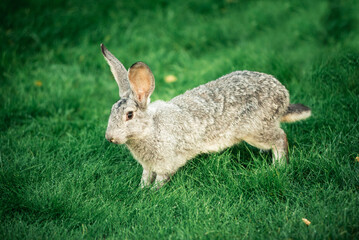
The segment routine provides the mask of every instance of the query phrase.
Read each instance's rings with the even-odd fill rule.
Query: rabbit
[[[135,159],[144,167],[140,185],[143,188],[151,185],[157,189],[163,186],[178,169],[185,165],[187,161],[202,153],[217,152],[243,141],[262,150],[273,150],[273,165],[284,165],[288,160],[288,144],[286,134],[280,127],[280,122],[293,122],[308,118],[311,114],[311,109],[301,104],[289,104],[289,92],[277,79],[270,75],[251,71],[236,71],[223,76],[218,79],[199,86],[180,95],[167,102],[159,100],[150,104],[150,97],[155,87],[155,79],[149,67],[144,62],[135,62],[127,72],[123,65],[105,46],[101,44],[102,53],[110,68],[118,85],[120,98],[112,107],[105,136],[108,141],[117,144],[125,144]]]

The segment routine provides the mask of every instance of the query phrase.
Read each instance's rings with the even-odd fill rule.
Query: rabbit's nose
[[[114,142],[114,139],[111,135],[107,134],[106,133],[105,138],[110,142]]]

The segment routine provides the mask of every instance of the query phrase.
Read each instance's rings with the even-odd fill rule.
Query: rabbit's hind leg
[[[289,164],[288,150],[288,144],[287,137],[285,133],[281,128],[277,129],[278,135],[276,136],[278,136],[272,146],[273,158],[273,164],[276,164],[283,165],[285,160],[287,164],[288,162]]]
[[[273,164],[278,165],[276,164],[282,165],[285,161],[289,164],[288,153],[288,145],[287,138],[285,133],[282,129],[278,127],[274,127],[260,131],[261,132],[251,133],[242,139],[253,146],[263,150],[272,150],[273,154]]]

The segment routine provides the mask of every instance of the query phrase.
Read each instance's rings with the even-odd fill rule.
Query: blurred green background
[[[359,239],[359,132],[358,128],[359,102],[359,0],[332,1],[328,0],[268,1],[215,0],[149,1],[79,1],[2,0],[0,4],[0,82],[0,239],[7,239],[292,239]],[[125,147],[112,145],[103,139],[111,106],[119,98],[117,86],[100,51],[101,42],[128,68],[135,61],[144,61],[151,67],[156,79],[156,88],[151,100],[168,100],[189,89],[236,70],[254,70],[274,75],[288,88],[293,103],[299,102],[312,107],[313,116],[306,121],[283,125],[289,139],[291,164],[281,170],[271,167],[270,153],[261,153],[245,143],[220,153],[199,156],[180,170],[165,187],[158,191],[142,190],[138,187],[142,170]],[[173,75],[178,79],[171,83],[164,81],[167,75]],[[306,218],[312,222],[308,227],[301,219]]]

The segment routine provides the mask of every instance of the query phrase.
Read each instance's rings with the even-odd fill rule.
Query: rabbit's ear
[[[134,95],[134,97],[137,102],[140,106],[142,108],[146,108],[148,103],[149,98],[153,91],[155,87],[155,80],[153,75],[150,69],[145,63],[141,62],[137,62],[130,67],[128,76],[130,85]]]
[[[102,44],[101,45],[102,54],[108,63],[111,69],[111,71],[118,85],[119,89],[119,94],[121,98],[123,98],[129,95],[131,89],[130,88],[128,80],[128,74],[125,68],[121,62]]]

